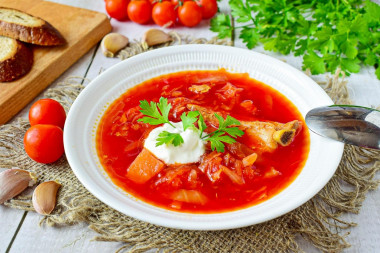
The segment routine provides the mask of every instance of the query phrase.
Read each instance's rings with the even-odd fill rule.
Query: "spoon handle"
[[[332,106],[328,106],[315,108],[308,112],[306,116],[306,123],[310,129],[312,131],[322,136],[330,138],[349,144],[370,148],[380,149],[380,111],[370,108],[360,106],[344,105],[334,105]]]

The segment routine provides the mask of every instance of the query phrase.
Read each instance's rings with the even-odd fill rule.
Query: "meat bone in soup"
[[[243,74],[230,73],[222,69],[215,71],[187,71],[163,75],[144,82],[130,89],[110,105],[99,123],[96,140],[97,152],[102,165],[114,183],[130,194],[150,204],[171,210],[194,213],[216,213],[236,210],[258,204],[276,195],[289,185],[298,175],[304,166],[309,150],[309,135],[302,116],[294,105],[284,96],[274,89]],[[181,121],[181,115],[196,110],[207,126],[202,136],[216,132],[220,123],[215,113],[225,119],[229,116],[238,120],[240,124],[234,126],[245,134],[235,137],[233,143],[223,143],[223,152],[216,150],[211,141],[204,141],[204,152],[197,161],[189,163],[167,163],[151,150],[145,147],[144,143],[153,130],[162,126],[149,124],[141,121],[144,116],[140,104],[142,100],[158,102],[161,97],[167,98],[167,103],[171,105],[167,118],[174,124]],[[161,148],[178,148],[171,144],[162,144]],[[198,127],[196,121],[193,126]]]

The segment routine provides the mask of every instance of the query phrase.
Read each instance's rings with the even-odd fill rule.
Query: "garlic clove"
[[[129,41],[128,38],[121,34],[117,33],[110,33],[103,37],[103,38],[101,42],[101,47],[103,54],[107,57],[114,57],[115,54],[123,48],[126,47]]]
[[[157,29],[148,29],[144,34],[142,38],[142,42],[147,44],[148,46],[152,46],[169,42],[173,40],[171,36],[161,30]]]
[[[57,193],[57,192],[61,185],[55,181],[46,181],[48,182],[44,182],[37,186],[33,193],[32,200],[32,202],[36,212],[40,214],[45,215],[50,214],[54,209],[56,205]]]
[[[0,173],[0,204],[2,204],[6,201],[16,196],[26,189],[27,187],[36,184],[37,178],[33,173],[17,168],[13,168],[4,171]]]

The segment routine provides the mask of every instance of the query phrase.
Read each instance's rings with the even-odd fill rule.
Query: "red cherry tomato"
[[[184,25],[188,27],[192,27],[197,25],[201,22],[202,18],[202,11],[201,9],[195,2],[191,1],[187,1],[183,3],[183,5],[178,8],[178,15],[180,22]]]
[[[51,125],[38,124],[33,126],[26,131],[24,138],[24,148],[29,157],[35,161],[41,163],[51,163],[57,160],[61,157],[64,152],[63,137],[63,132],[61,128],[57,126]]]
[[[105,1],[106,5],[105,5],[107,13],[113,18],[118,19],[116,20],[122,21],[128,19],[127,9],[129,2],[129,0],[109,0]]]
[[[134,0],[129,3],[128,8],[128,15],[130,19],[136,23],[142,24],[146,24],[147,23],[151,20],[152,10],[152,6],[150,2],[146,0]]]
[[[55,125],[63,129],[66,117],[66,114],[64,109],[60,103],[52,99],[40,99],[34,103],[31,107],[29,111],[29,120],[31,126],[38,124],[48,124]]]
[[[175,6],[170,2],[166,1],[164,2],[160,2],[155,4],[152,10],[152,18],[155,23],[160,26],[164,26],[169,27],[174,25],[176,21],[177,17]]]
[[[196,0],[196,1],[201,8],[202,10],[202,15],[203,19],[207,19],[211,18],[217,13],[218,9],[217,0]]]

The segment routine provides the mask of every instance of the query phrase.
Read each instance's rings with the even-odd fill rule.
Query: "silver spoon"
[[[310,110],[307,114],[305,120],[309,129],[319,135],[333,139],[345,143],[367,148],[380,149],[380,111],[370,108],[358,106],[346,105],[333,105],[331,106],[320,107]]]

